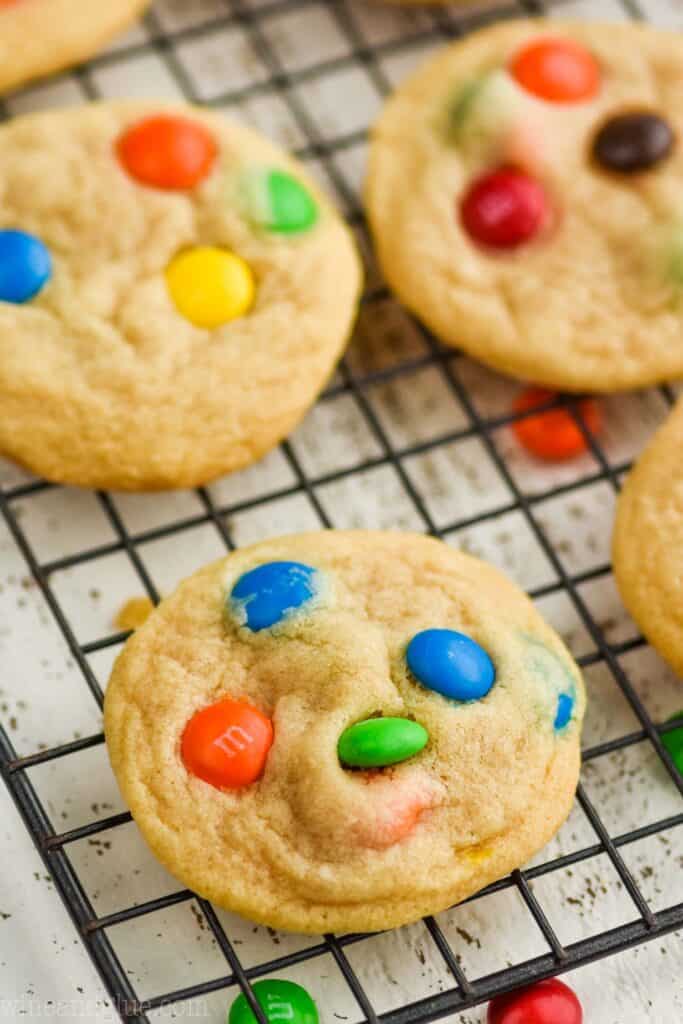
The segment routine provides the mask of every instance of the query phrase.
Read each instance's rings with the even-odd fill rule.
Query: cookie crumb
[[[142,626],[154,609],[152,601],[147,597],[139,597],[128,600],[119,610],[114,621],[116,627],[122,630],[134,630]]]

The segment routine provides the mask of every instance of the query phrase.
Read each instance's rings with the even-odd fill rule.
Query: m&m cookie
[[[303,932],[372,931],[400,925],[445,908],[523,864],[549,840],[569,813],[578,776],[585,697],[581,674],[561,642],[521,592],[496,570],[436,540],[411,534],[327,531],[271,540],[234,553],[186,580],[135,632],[117,661],[106,693],[105,730],[112,765],[124,797],[153,852],[181,882],[224,907],[269,926]]]
[[[680,453],[683,442],[683,401],[680,401],[640,458],[627,480],[618,503],[613,545],[614,572],[624,602],[646,637],[679,674],[683,675],[683,501],[683,476]]]
[[[368,213],[384,273],[397,294],[439,338],[503,372],[556,390],[606,392],[651,384],[683,375],[683,109],[679,101],[683,84],[683,36],[634,24],[575,23],[552,20],[503,22],[458,40],[433,58],[391,97],[373,132],[366,191]]]
[[[16,0],[0,0],[0,92],[14,88],[28,81],[66,68],[88,58],[96,53],[118,33],[124,30],[148,6],[149,0]]]
[[[15,119],[0,129],[0,451],[51,480],[87,486],[137,490],[193,486],[249,464],[282,439],[299,421],[329,376],[345,344],[355,316],[361,283],[360,263],[348,229],[298,164],[249,128],[200,109],[133,102],[95,105]]]

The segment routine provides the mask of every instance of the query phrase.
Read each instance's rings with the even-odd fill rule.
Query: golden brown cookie
[[[0,91],[5,91],[23,84],[28,81],[62,70],[95,54],[117,34],[125,29],[148,6],[149,0],[39,0],[0,0]]]
[[[388,102],[373,131],[366,191],[368,213],[384,273],[398,295],[440,339],[511,375],[569,391],[612,391],[646,385],[683,375],[683,156],[683,40],[680,35],[639,25],[528,20],[501,23],[460,39],[428,61]]]
[[[627,480],[618,504],[613,546],[614,571],[624,602],[646,637],[679,674],[683,676],[683,477],[680,460],[683,443],[683,402],[680,402],[650,443]]]
[[[189,107],[132,102],[94,105],[20,118],[0,128],[0,451],[52,480],[86,486],[138,490],[193,486],[249,464],[282,439],[302,417],[329,376],[345,344],[355,316],[361,283],[360,263],[348,229],[299,165],[254,131],[221,116]]]
[[[579,671],[557,636],[543,621],[525,595],[496,570],[432,539],[412,534],[332,531],[280,538],[241,550],[195,574],[167,599],[128,642],[116,665],[106,694],[105,729],[112,764],[126,802],[153,852],[182,882],[218,904],[270,926],[304,932],[384,929],[442,910],[524,863],[550,839],[569,813],[578,776],[585,695]]]

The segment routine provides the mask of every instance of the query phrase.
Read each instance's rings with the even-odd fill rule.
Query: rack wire
[[[239,502],[221,503],[209,487],[196,490],[200,512],[138,533],[129,530],[113,495],[98,493],[97,500],[115,535],[110,542],[46,561],[35,550],[16,508],[53,488],[47,482],[32,480],[0,490],[0,512],[83,678],[84,700],[93,698],[101,707],[103,694],[88,657],[123,643],[125,632],[83,643],[52,582],[56,573],[116,553],[125,553],[144,592],[156,603],[160,593],[138,550],[144,543],[178,536],[196,526],[210,524],[228,551],[236,547],[230,517],[251,515],[295,494],[305,499],[321,527],[335,527],[335,517],[320,495],[323,487],[390,466],[423,531],[440,537],[513,511],[519,514],[552,567],[553,581],[531,589],[534,599],[563,592],[595,648],[578,659],[585,668],[602,663],[608,670],[634,714],[638,728],[583,750],[584,764],[644,742],[652,745],[678,795],[679,809],[666,817],[614,836],[583,785],[576,798],[592,829],[594,841],[509,876],[487,888],[487,894],[515,888],[544,939],[545,953],[471,981],[455,946],[435,917],[424,922],[451,981],[447,989],[379,1014],[348,953],[365,935],[326,935],[312,945],[257,964],[244,965],[213,906],[184,889],[98,916],[69,852],[72,845],[129,824],[131,815],[121,812],[60,833],[31,779],[30,770],[104,744],[101,732],[19,757],[5,728],[0,727],[0,765],[6,785],[122,1020],[143,1024],[153,1011],[238,985],[262,1024],[266,1024],[249,983],[329,953],[341,972],[362,1018],[372,1024],[421,1024],[480,1005],[501,992],[573,969],[683,928],[683,902],[652,909],[622,851],[649,836],[669,835],[683,823],[683,782],[663,744],[662,735],[674,725],[654,721],[621,657],[645,644],[641,637],[611,643],[583,594],[582,585],[610,574],[608,563],[577,574],[569,572],[537,512],[541,503],[603,483],[615,494],[630,460],[614,465],[583,419],[581,402],[559,398],[546,407],[566,406],[582,431],[597,469],[527,494],[494,438],[516,418],[510,414],[483,413],[463,378],[459,353],[443,349],[419,324],[411,324],[421,339],[421,351],[369,369],[347,357],[320,402],[324,404],[346,395],[353,403],[372,442],[372,454],[354,465],[319,474],[310,473],[290,441],[280,447],[293,482]],[[318,166],[337,194],[366,252],[369,248],[365,224],[354,187],[340,167],[339,156],[363,147],[365,125],[328,137],[301,97],[303,85],[358,68],[378,101],[392,89],[384,60],[410,55],[502,17],[548,13],[547,5],[535,0],[439,9],[394,16],[402,30],[386,38],[367,39],[360,14],[365,0],[243,0],[203,0],[189,19],[177,18],[183,5],[166,0],[146,15],[146,38],[135,38],[62,79],[76,84],[84,98],[99,98],[98,75],[114,70],[119,78],[150,54],[161,62],[175,88],[186,100],[215,107],[236,107],[254,97],[279,97],[300,141],[296,155]],[[210,980],[141,999],[109,936],[111,928],[194,899],[224,959],[224,973]],[[532,883],[602,854],[608,858],[632,904],[632,920],[573,942],[562,943]],[[406,467],[406,459],[477,438],[508,489],[510,499],[488,511],[442,524]],[[395,442],[378,412],[373,396],[378,386],[413,378],[432,369],[465,413],[465,425],[407,445]],[[197,85],[181,48],[225,30],[238,32],[258,61],[260,73],[250,81],[208,96]],[[268,26],[286,12],[321,13],[335,24],[344,51],[316,60],[313,40],[311,60],[302,68],[288,66]],[[392,301],[373,268],[364,308]],[[626,17],[644,17],[645,11],[630,0],[618,0]],[[675,400],[671,388],[659,389],[668,406]],[[180,23],[171,28],[165,10]]]

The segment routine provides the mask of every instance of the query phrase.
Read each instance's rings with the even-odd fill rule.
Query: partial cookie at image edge
[[[66,69],[96,54],[109,42],[128,27],[149,6],[150,0],[110,0],[88,4],[86,10],[82,0],[28,0],[18,0],[15,4],[0,11],[0,92],[5,92]]]
[[[618,503],[613,540],[614,573],[625,605],[646,637],[678,674],[683,677],[683,475],[680,462],[683,443],[683,400],[681,400],[650,442],[627,479]]]
[[[3,404],[0,447],[4,454],[49,480],[81,486],[137,491],[196,486],[249,465],[284,438],[301,419],[329,378],[350,335],[362,290],[362,266],[351,230],[301,165],[261,134],[220,114],[187,105],[130,101],[93,104],[24,116],[0,127],[5,193],[0,208],[0,241],[14,261],[5,258],[0,307],[0,394]],[[79,190],[73,190],[74,168],[78,168]]]

